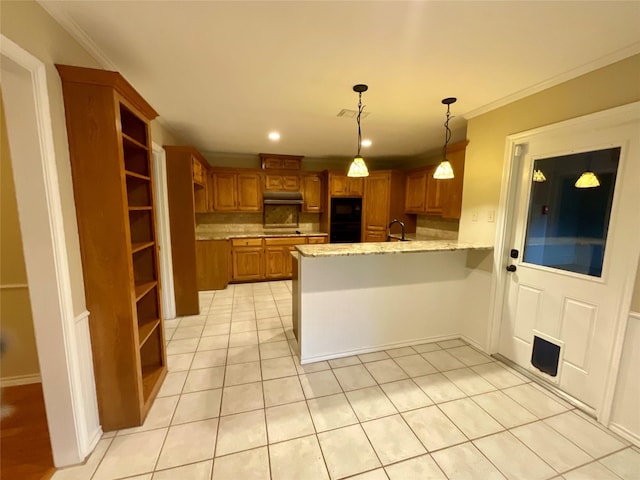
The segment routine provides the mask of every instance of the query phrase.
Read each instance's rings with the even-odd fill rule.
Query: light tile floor
[[[125,478],[140,480],[242,480],[257,479],[290,480],[340,479],[369,480],[459,479],[640,479],[640,451],[606,430],[562,400],[549,393],[516,372],[458,340],[425,344],[304,365],[293,354],[295,342],[291,328],[291,281],[231,285],[224,291],[200,293],[201,315],[166,321],[169,374],[143,426],[105,434],[86,464],[56,471],[54,480],[109,480]]]

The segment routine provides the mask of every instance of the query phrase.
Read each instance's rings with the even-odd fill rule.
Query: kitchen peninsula
[[[463,329],[461,324],[473,310],[473,299],[490,291],[490,274],[468,267],[468,256],[472,251],[475,256],[491,257],[493,246],[446,240],[424,241],[348,244],[302,245],[295,247],[293,271],[293,320],[294,332],[298,341],[301,363],[305,363],[459,337]]]

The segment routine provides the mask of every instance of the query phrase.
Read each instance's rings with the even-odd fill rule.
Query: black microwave
[[[362,213],[362,198],[331,198],[331,222],[349,222],[360,221]]]

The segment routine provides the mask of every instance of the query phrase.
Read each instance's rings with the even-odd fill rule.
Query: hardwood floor
[[[0,479],[5,480],[45,480],[50,478],[55,470],[52,456],[41,383],[25,385],[6,387],[1,391],[2,404],[12,406],[13,413],[0,421]]]

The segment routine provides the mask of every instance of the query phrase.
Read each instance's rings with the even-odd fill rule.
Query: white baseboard
[[[16,376],[10,377],[0,378],[0,387],[5,387],[23,385],[38,383],[41,383],[41,374],[33,374],[31,375]]]
[[[626,440],[627,440],[636,446],[640,448],[640,436],[633,432],[622,426],[612,422],[608,428]]]
[[[341,352],[301,359],[301,365],[323,361],[364,354],[399,348],[424,344],[427,343],[433,343],[456,339],[464,339],[459,335],[448,335],[425,338],[413,340],[405,342],[390,343],[366,348],[343,352]]]

